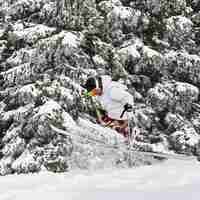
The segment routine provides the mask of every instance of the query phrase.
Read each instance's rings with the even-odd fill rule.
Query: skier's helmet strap
[[[103,90],[102,79],[100,76],[98,78],[97,76],[98,88],[100,88],[102,90]]]

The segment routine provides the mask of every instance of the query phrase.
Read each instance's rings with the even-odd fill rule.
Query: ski
[[[71,139],[78,140],[82,139],[91,142],[96,143],[96,145],[105,147],[106,148],[110,148],[114,150],[119,150],[123,152],[131,152],[136,154],[140,154],[148,156],[150,156],[167,159],[171,159],[186,160],[192,160],[196,159],[195,156],[191,156],[183,154],[172,153],[158,152],[147,151],[141,150],[136,149],[136,148],[125,145],[125,143],[120,143],[115,145],[113,144],[108,144],[100,140],[96,139],[92,137],[80,135],[68,135],[70,134],[66,131],[58,128],[52,125],[49,126],[56,132],[64,136],[72,137],[71,138]]]
[[[132,153],[133,152],[136,152],[138,154],[147,155],[157,157],[169,159],[187,160],[192,160],[196,159],[195,156],[191,156],[183,154],[172,153],[156,152],[152,152],[137,150],[133,148],[131,148]]]

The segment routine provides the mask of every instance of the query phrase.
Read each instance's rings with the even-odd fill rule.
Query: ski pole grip
[[[133,110],[133,106],[127,103],[124,105],[124,110],[122,112],[120,116],[120,118],[122,118],[125,112],[131,112]]]
[[[121,119],[126,111],[126,109],[124,109],[121,114],[120,117]]]

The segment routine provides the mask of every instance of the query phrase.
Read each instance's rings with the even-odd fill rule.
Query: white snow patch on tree
[[[55,101],[54,100],[51,100],[47,101],[44,105],[40,106],[40,108],[38,112],[34,117],[38,115],[48,114],[52,115],[53,113],[57,111],[62,110],[60,105]]]

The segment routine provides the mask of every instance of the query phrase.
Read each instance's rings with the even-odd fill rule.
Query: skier
[[[126,137],[128,136],[128,119],[130,119],[132,115],[132,111],[133,105],[134,104],[133,97],[127,90],[128,88],[124,85],[116,81],[112,81],[111,77],[107,75],[102,75],[104,76],[94,77],[89,77],[86,82],[84,86],[84,88],[88,91],[84,94],[91,96],[96,97],[98,101],[104,110],[105,111],[103,115],[102,114],[98,108],[96,110],[98,121],[102,125],[110,127],[116,130],[120,133]]]

